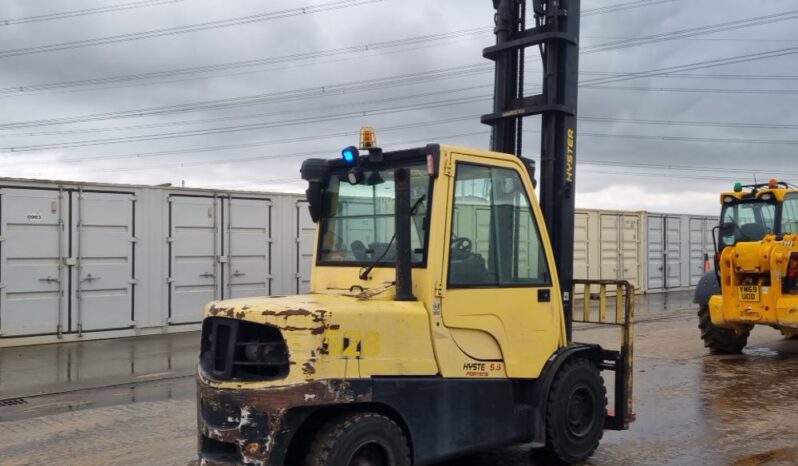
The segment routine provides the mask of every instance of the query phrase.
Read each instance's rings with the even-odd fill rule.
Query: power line
[[[150,134],[143,135],[56,143],[0,148],[0,153],[27,152],[54,149],[60,149],[156,140],[219,134],[275,128],[344,120],[366,116],[373,116],[445,107],[483,101],[489,99],[483,96],[452,99],[441,101],[364,111],[359,111],[314,117],[297,118],[286,120],[210,128],[203,129]]]
[[[696,70],[700,69],[747,62],[779,57],[798,53],[798,47],[787,48],[765,52],[761,52],[719,59],[709,60],[688,64],[665,67],[647,71],[637,72],[631,72],[614,77],[598,78],[591,80],[583,81],[581,85],[594,85],[605,84],[627,80],[653,77],[657,77],[665,74]]]
[[[798,75],[773,75],[751,74],[713,74],[681,73],[667,73],[656,76],[660,78],[697,79],[726,80],[755,80],[788,81],[798,81]],[[580,75],[597,76],[617,76],[630,74],[630,72],[587,71],[580,70]]]
[[[125,171],[146,171],[156,169],[187,168],[224,163],[246,163],[280,159],[329,155],[332,151],[326,150],[289,153],[281,153],[277,155],[260,155],[235,158],[227,158],[223,160],[197,161],[155,165],[150,164],[143,167],[120,167],[86,170],[80,170],[81,173],[96,173]],[[684,171],[692,172],[705,170],[717,173],[732,173],[751,174],[751,169],[745,168],[675,165],[673,164],[652,164],[612,160],[588,159],[580,158],[579,165],[614,166],[629,168],[635,168]],[[404,145],[420,143],[427,143],[433,140],[445,140],[463,137],[486,136],[490,131],[479,131],[397,142],[391,145]],[[633,171],[635,172],[601,171],[582,168],[578,171],[585,171],[594,173],[633,176],[661,177],[666,173],[662,171],[655,172]],[[680,174],[679,178],[696,179],[704,179],[728,181],[736,181],[738,178],[728,178],[690,173],[692,174]],[[280,178],[266,181],[300,181],[296,178]],[[798,172],[784,172],[783,170],[779,172],[785,176],[798,176]],[[357,131],[347,133],[339,133],[335,136],[357,135]],[[535,131],[524,131],[529,134]],[[60,167],[58,173],[63,173]],[[391,130],[398,129],[394,126]],[[389,130],[385,127],[382,131]]]
[[[640,45],[656,43],[668,40],[674,40],[709,34],[774,23],[798,18],[798,10],[793,10],[778,13],[709,25],[690,28],[664,33],[660,33],[633,39],[625,39],[582,48],[581,54],[589,54],[607,50],[621,49]]]
[[[0,19],[0,26],[8,26],[22,24],[55,20],[120,11],[149,7],[181,2],[185,0],[146,0],[129,3],[110,5],[101,7],[59,12],[4,20]]]
[[[732,42],[798,42],[798,39],[774,38],[753,38],[740,37],[736,38],[687,38],[684,40],[699,41],[709,41]],[[635,40],[641,38],[638,36],[603,36],[589,35],[587,36],[582,36],[583,39],[599,39],[622,40]]]
[[[305,60],[389,49],[474,36],[484,35],[490,32],[490,28],[473,28],[443,33],[432,34],[399,39],[319,51],[299,53],[267,58],[185,68],[107,77],[33,85],[14,86],[0,89],[0,96],[49,90],[66,89],[77,87],[135,81],[213,72],[270,65]]]
[[[27,121],[0,124],[0,130],[14,129],[126,118],[137,118],[156,115],[235,107],[239,106],[291,101],[316,97],[390,88],[416,83],[453,78],[460,78],[492,71],[491,64],[472,64],[390,77],[308,88],[182,104],[86,115]],[[605,77],[582,81],[581,86],[588,87],[630,79],[659,76],[682,71],[689,71],[735,63],[765,59],[790,54],[798,53],[798,47],[774,51],[700,62],[641,72],[627,72]],[[793,91],[765,90],[750,91],[750,93],[771,93],[775,94],[788,93]],[[702,89],[692,92],[708,92],[712,90]],[[734,93],[732,90],[719,90],[718,92]],[[745,90],[736,90],[737,93],[745,93]]]
[[[351,112],[354,108],[364,116],[371,114],[372,110],[362,109],[363,106],[400,101],[406,101],[428,97],[439,96],[489,88],[492,84],[485,84],[430,92],[411,94],[354,103],[330,105],[310,108],[304,107],[298,110],[282,110],[260,113],[178,121],[133,125],[53,131],[0,134],[0,138],[10,138],[101,133],[106,132],[135,130],[196,125],[209,123],[279,116],[329,110],[347,109]],[[798,125],[775,123],[760,124],[736,122],[698,122],[694,121],[684,122],[658,120],[620,119],[579,117],[583,121],[595,121],[682,126],[705,126],[737,128],[798,129]],[[630,86],[584,86],[589,90],[638,91],[657,91],[699,93],[745,94],[747,93],[758,94],[787,95],[798,94],[796,90],[734,89],[696,88],[665,88]],[[466,98],[473,102],[490,100],[493,96],[485,94]]]
[[[0,58],[4,58],[64,50],[100,45],[110,44],[194,32],[273,20],[346,8],[376,3],[385,0],[339,0],[334,2],[284,10],[256,14],[239,17],[160,29],[102,37],[52,44],[0,51]]]
[[[58,124],[79,123],[120,118],[137,118],[145,116],[234,107],[245,105],[282,102],[362,91],[383,89],[443,79],[467,77],[491,70],[490,64],[477,64],[446,68],[422,72],[323,86],[267,93],[182,104],[122,111],[93,114],[71,117],[66,117],[0,124],[0,130],[53,125]]]
[[[779,129],[794,130],[798,129],[798,124],[768,123],[723,122],[705,121],[696,121],[694,120],[682,121],[655,119],[641,119],[579,116],[579,121],[638,124],[664,126],[712,127],[733,128],[762,129]]]
[[[226,116],[209,118],[134,125],[51,131],[0,134],[0,138],[31,137],[80,134],[135,130],[156,128],[185,126],[227,121],[243,120],[266,117],[308,113],[327,110],[351,109],[357,109],[365,115],[371,110],[362,109],[362,106],[415,99],[450,94],[456,94],[473,90],[483,90],[492,86],[492,84],[486,84],[472,86],[390,97],[353,103],[329,105],[317,107],[303,107],[297,110],[280,110],[262,113]],[[477,96],[486,99],[491,99],[491,95],[484,94]]]
[[[689,93],[699,93],[704,94],[708,93],[731,94],[749,94],[772,95],[794,95],[798,94],[798,90],[790,89],[744,89],[704,88],[669,87],[635,86],[612,86],[592,85],[588,84],[579,87],[584,88],[600,90],[627,91],[664,92]]]
[[[186,75],[260,66],[356,53],[368,50],[378,50],[423,43],[438,40],[449,40],[453,38],[474,37],[491,32],[491,28],[471,28],[450,32],[395,40],[329,50],[293,54],[268,58],[153,72],[43,84],[17,86],[0,89],[0,96],[47,90],[67,89],[85,86],[117,83]],[[736,29],[791,19],[798,16],[798,10],[774,15],[768,15],[712,25],[614,41],[589,47],[583,48],[581,53],[593,53],[662,41],[713,33],[723,30]],[[112,89],[115,87],[107,87],[103,89]]]
[[[489,100],[490,96],[468,96],[439,101],[362,111],[362,110],[311,117],[295,118],[285,120],[191,130],[157,133],[133,136],[108,138],[67,142],[0,148],[0,153],[23,152],[83,147],[178,138],[258,130],[345,120],[367,116],[373,116],[461,105]],[[798,143],[794,140],[767,139],[763,140],[746,138],[742,139],[734,138],[698,138],[678,136],[628,135],[592,133],[581,132],[581,136],[673,141],[738,143],[779,144],[793,145]]]
[[[670,3],[681,0],[638,0],[629,2],[588,9],[582,10],[582,16],[588,16],[597,15],[619,11],[642,7],[650,6],[667,3]]]
[[[478,96],[445,100],[436,102],[375,110],[367,112],[362,111],[343,114],[327,115],[310,118],[303,118],[271,122],[221,127],[197,130],[152,134],[136,136],[33,145],[6,148],[0,149],[0,153],[16,153],[38,151],[52,149],[60,149],[156,140],[214,134],[221,134],[269,128],[275,128],[342,120],[361,117],[365,115],[379,115],[433,108],[445,107],[486,100],[485,96]],[[794,145],[798,145],[798,140],[775,139],[691,137],[687,136],[667,136],[609,133],[581,132],[581,137],[591,137],[659,141],[699,142],[710,143],[741,144]],[[462,121],[477,117],[477,115],[469,115],[442,120],[440,122]],[[425,124],[436,124],[436,122],[426,122]]]
[[[255,141],[243,143],[227,144],[171,150],[148,152],[140,152],[124,154],[86,157],[74,157],[55,160],[33,161],[26,160],[26,165],[31,165],[39,163],[50,164],[55,162],[74,163],[97,161],[103,160],[136,159],[171,155],[192,154],[249,148],[298,143],[320,140],[349,137],[360,133],[356,131],[344,131],[335,133],[319,134],[309,134],[298,137],[293,137],[261,141]],[[424,122],[416,122],[379,128],[381,133],[410,129],[467,121],[475,121],[476,115],[463,116]],[[19,166],[18,161],[9,165]]]

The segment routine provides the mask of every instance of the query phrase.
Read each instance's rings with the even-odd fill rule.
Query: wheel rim
[[[352,454],[347,464],[349,466],[389,466],[389,459],[387,451],[379,443],[371,441],[361,444]]]
[[[578,386],[571,392],[567,406],[566,418],[568,431],[572,435],[579,438],[584,437],[592,431],[595,423],[595,411],[596,407],[595,398],[592,391],[586,386]]]

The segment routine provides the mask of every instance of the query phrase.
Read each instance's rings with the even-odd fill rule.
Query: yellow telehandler
[[[746,345],[749,334],[754,325],[767,325],[779,330],[789,339],[798,335],[798,247],[798,188],[774,179],[768,183],[748,185],[736,184],[733,191],[721,193],[721,216],[717,231],[715,269],[706,273],[696,289],[695,302],[700,305],[698,313],[701,336],[712,354],[739,354]]]

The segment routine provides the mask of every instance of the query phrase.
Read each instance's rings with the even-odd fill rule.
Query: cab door
[[[455,172],[449,179],[449,218],[441,282],[445,288],[441,305],[442,319],[461,351],[475,360],[502,362],[508,377],[537,377],[547,360],[559,345],[563,337],[562,311],[552,256],[538,206],[528,177],[522,174],[523,167],[505,159],[452,154]]]

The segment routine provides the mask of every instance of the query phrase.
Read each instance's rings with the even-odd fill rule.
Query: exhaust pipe
[[[395,193],[395,213],[396,271],[396,301],[416,301],[412,291],[411,247],[410,228],[410,184],[409,171],[405,169],[398,169],[394,171]]]

